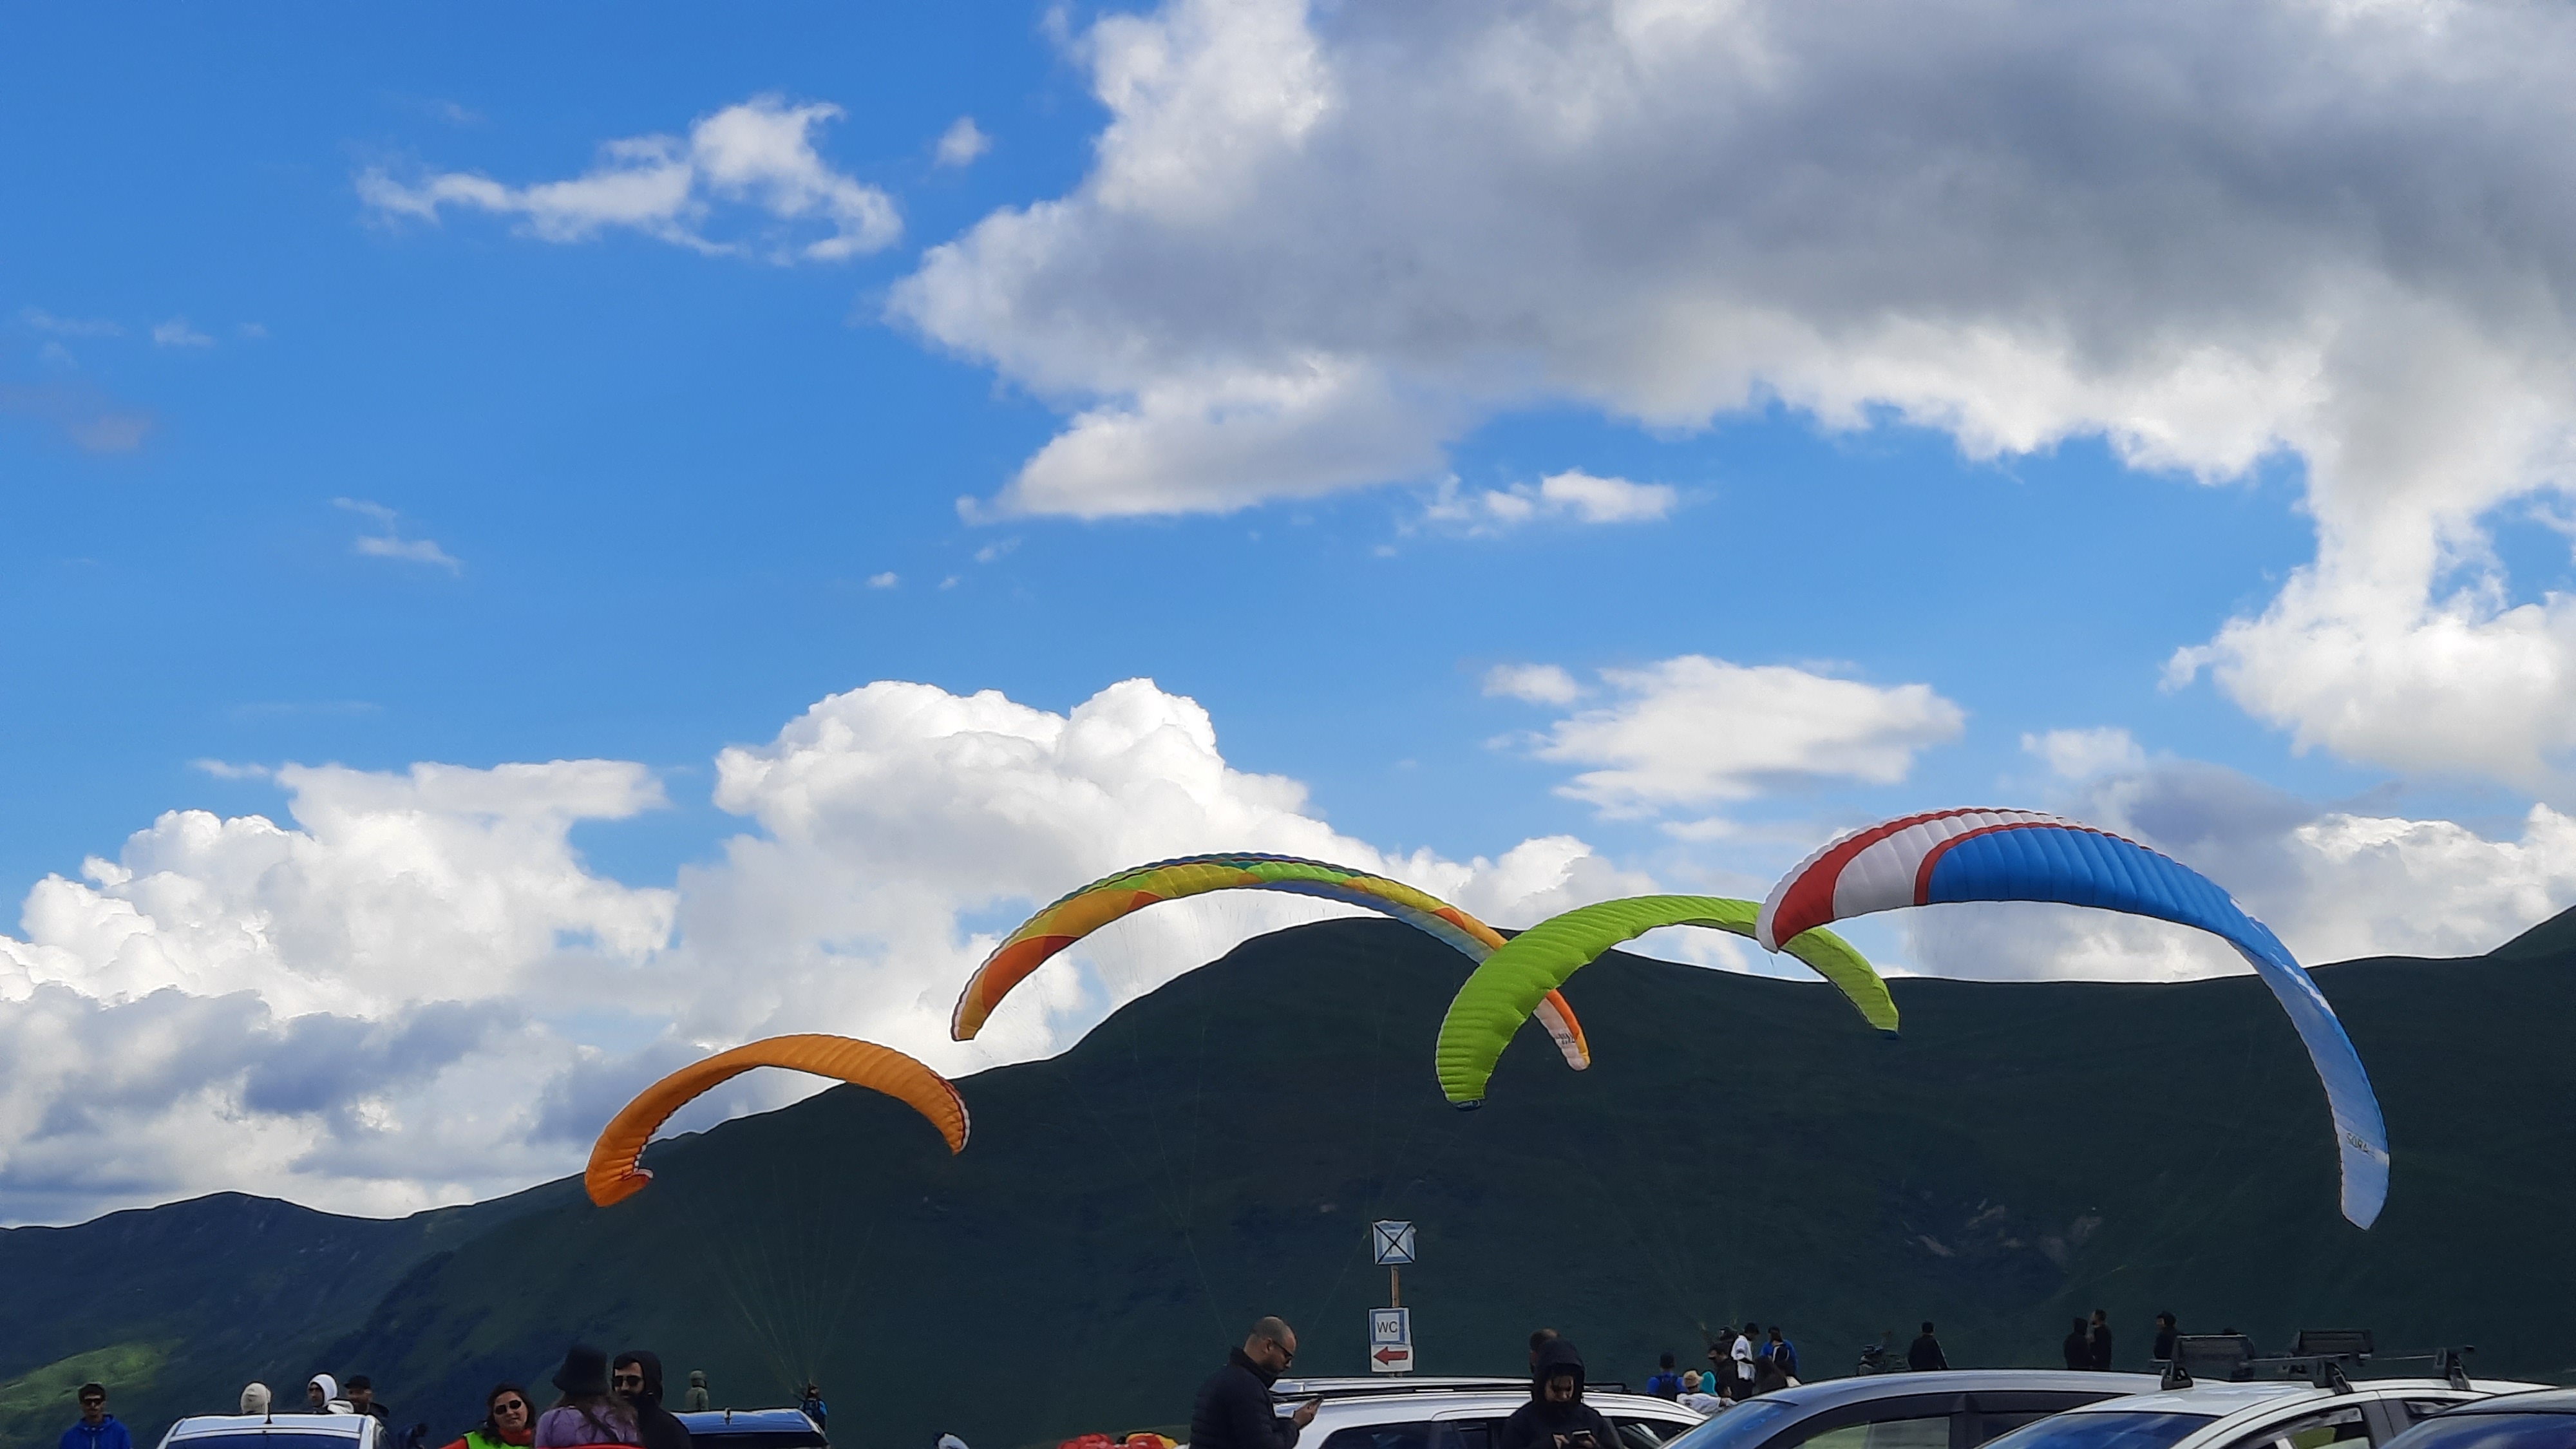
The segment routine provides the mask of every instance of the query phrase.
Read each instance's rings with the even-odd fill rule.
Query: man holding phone
[[[1274,1412],[1269,1388],[1289,1367],[1296,1354],[1296,1335],[1284,1321],[1274,1316],[1258,1319],[1240,1348],[1230,1350],[1228,1363],[1203,1382],[1193,1411],[1190,1449],[1293,1449],[1303,1428],[1314,1420],[1320,1400],[1309,1400],[1284,1419]]]
[[[1577,1348],[1561,1337],[1541,1347],[1533,1372],[1532,1399],[1504,1421],[1499,1434],[1499,1449],[1621,1449],[1621,1442],[1606,1419],[1582,1400],[1586,1372]]]

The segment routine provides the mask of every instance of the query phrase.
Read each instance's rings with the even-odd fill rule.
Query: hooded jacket
[[[1300,1433],[1295,1423],[1274,1413],[1269,1388],[1278,1376],[1263,1369],[1238,1347],[1230,1350],[1228,1363],[1203,1382],[1195,1401],[1190,1434],[1191,1449],[1293,1449]]]
[[[83,1422],[75,1422],[58,1440],[58,1449],[132,1449],[131,1433],[112,1415],[104,1415],[100,1424],[93,1426]]]
[[[663,1406],[664,1372],[659,1356],[652,1352],[637,1350],[618,1355],[617,1363],[633,1362],[640,1368],[644,1383],[642,1391],[627,1397],[635,1412],[642,1449],[690,1449],[691,1440],[687,1429]]]
[[[711,1404],[705,1371],[691,1371],[689,1378],[690,1387],[684,1397],[683,1412],[707,1411]]]
[[[1497,1449],[1621,1449],[1621,1442],[1606,1418],[1583,1401],[1584,1366],[1578,1349],[1569,1341],[1561,1338],[1544,1345],[1532,1370],[1531,1401],[1514,1412],[1501,1426]],[[1576,1385],[1571,1402],[1553,1403],[1546,1398],[1548,1380],[1570,1373]]]
[[[299,1406],[294,1412],[313,1414],[329,1414],[354,1413],[354,1409],[342,1395],[337,1379],[329,1373],[312,1375],[307,1384],[307,1403]],[[323,1390],[324,1402],[319,1408],[309,1404],[309,1389],[318,1385]]]

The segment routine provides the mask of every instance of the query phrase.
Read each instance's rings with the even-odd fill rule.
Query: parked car
[[[1494,1379],[1408,1382],[1312,1380],[1283,1381],[1273,1386],[1285,1413],[1307,1398],[1323,1398],[1316,1417],[1301,1433],[1296,1449],[1491,1449],[1498,1425],[1531,1398],[1527,1380]],[[1701,1416],[1682,1406],[1652,1397],[1587,1387],[1584,1401],[1608,1419],[1623,1441],[1617,1449],[1659,1449],[1703,1421]]]
[[[2576,1444],[2576,1391],[2559,1389],[2522,1393],[2506,1393],[2460,1405],[2420,1420],[2390,1441],[2388,1449],[2544,1449],[2568,1449]]]
[[[160,1442],[160,1449],[379,1449],[391,1442],[373,1416],[353,1414],[313,1415],[299,1413],[280,1415],[209,1415],[184,1417],[172,1425]]]
[[[2416,1424],[2460,1405],[2538,1386],[2497,1380],[2465,1388],[2446,1380],[2416,1378],[2354,1381],[2331,1387],[2286,1380],[2208,1383],[2082,1406],[1997,1439],[1990,1449],[2324,1449],[2331,1444],[2376,1449]]]
[[[809,1446],[828,1446],[830,1441],[814,1421],[796,1407],[746,1410],[729,1409],[681,1413],[674,1415],[690,1434],[692,1449],[805,1449]]]
[[[1973,1449],[2007,1432],[2068,1409],[2156,1390],[2159,1380],[2149,1375],[2048,1370],[1990,1369],[1872,1375],[1803,1384],[1746,1399],[1675,1441],[1671,1449],[1883,1449]]]

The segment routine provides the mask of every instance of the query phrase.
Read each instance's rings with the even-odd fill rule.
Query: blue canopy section
[[[2247,914],[2216,884],[2176,861],[2120,837],[2066,826],[2025,824],[1967,836],[1931,859],[1929,879],[1918,890],[1922,902],[2035,901],[2078,905],[2151,917],[2201,929],[2230,942],[2256,970],[2287,1012],[2326,1091],[2336,1130],[2342,1170],[2342,1212],[2358,1226],[2369,1228],[2385,1204],[2390,1154],[2383,1117],[2361,1061],[2326,998],[2271,930]]]

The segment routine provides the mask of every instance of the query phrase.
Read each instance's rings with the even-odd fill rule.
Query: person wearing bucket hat
[[[593,1445],[640,1446],[639,1430],[633,1410],[611,1390],[607,1354],[591,1346],[576,1344],[570,1347],[552,1381],[561,1394],[557,1404],[538,1419],[534,1441],[538,1449]]]

